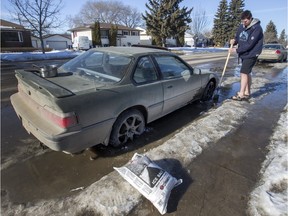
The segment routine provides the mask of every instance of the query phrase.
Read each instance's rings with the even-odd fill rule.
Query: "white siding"
[[[131,35],[131,31],[123,30],[126,32],[128,32],[128,35],[122,35],[122,30],[118,30],[117,42],[117,46],[127,46],[140,43],[140,37],[139,35],[133,36],[135,35]],[[72,39],[73,42],[74,37],[79,36],[88,36],[90,43],[91,46],[92,44],[92,33],[91,29],[86,29],[88,30],[78,31],[71,33]],[[106,45],[110,44],[109,43],[108,37],[106,38],[102,37],[101,40],[103,46]],[[137,31],[133,31],[137,34],[138,34]]]

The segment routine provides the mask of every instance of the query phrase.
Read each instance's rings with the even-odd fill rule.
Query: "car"
[[[32,134],[43,144],[53,150],[73,154],[81,152],[98,144],[110,145],[114,147],[122,146],[128,141],[142,134],[145,129],[145,125],[170,113],[196,100],[210,100],[218,83],[218,78],[214,73],[201,71],[201,69],[192,67],[176,54],[168,51],[153,48],[133,47],[103,47],[91,49],[64,64],[55,71],[55,65],[38,68],[31,68],[31,70],[16,70],[15,75],[18,81],[18,92],[11,96],[11,101],[16,113],[25,129]]]
[[[271,61],[280,62],[287,61],[287,51],[282,44],[276,44],[270,43],[272,44],[267,44],[263,45],[262,51],[258,58],[258,61]]]

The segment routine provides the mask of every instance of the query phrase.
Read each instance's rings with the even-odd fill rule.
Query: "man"
[[[253,67],[257,61],[257,59],[260,54],[262,50],[263,42],[263,32],[262,28],[258,19],[252,17],[252,14],[248,9],[241,14],[241,24],[238,29],[235,38],[230,40],[230,44],[237,45],[238,43],[238,48],[235,50],[238,54],[239,58],[241,58],[242,62],[240,73],[240,91],[236,95],[232,97],[233,100],[240,101],[249,99],[251,92],[250,93],[251,82],[252,84],[251,72]],[[232,52],[236,49],[230,49],[229,52]]]

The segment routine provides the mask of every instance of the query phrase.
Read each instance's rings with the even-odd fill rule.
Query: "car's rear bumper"
[[[43,130],[39,123],[39,119],[36,113],[32,111],[17,93],[11,96],[11,102],[14,108],[17,115],[22,122],[23,126],[29,134],[33,134],[38,140],[51,149],[57,151],[62,151],[68,153],[76,153],[98,144],[108,142],[112,126],[114,122],[114,119],[112,119],[83,128],[79,127],[70,131],[66,131],[56,134],[48,130]]]
[[[274,55],[276,56],[267,55],[263,55],[261,54],[258,58],[258,60],[273,61],[277,61],[281,60],[281,56],[278,56]]]

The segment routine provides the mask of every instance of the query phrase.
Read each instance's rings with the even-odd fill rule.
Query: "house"
[[[130,28],[126,26],[120,25],[116,25],[118,30],[117,35],[117,46],[130,46],[134,44],[139,44],[140,42],[140,30],[134,28]],[[90,24],[92,25],[81,26],[83,27],[77,27],[69,30],[71,33],[72,38],[72,42],[73,42],[74,38],[80,36],[88,36],[90,43],[91,47],[92,45],[92,31],[94,24]],[[111,29],[112,24],[104,23],[100,23],[100,27],[101,41],[103,46],[109,46],[109,41],[108,37],[110,28]]]
[[[44,47],[46,48],[50,48],[56,50],[62,50],[73,47],[72,46],[72,43],[71,36],[67,34],[47,34],[49,35],[44,35],[43,38]],[[31,36],[32,43],[33,47],[37,48],[41,48],[41,42],[39,38],[35,36]]]
[[[192,34],[185,32],[184,40],[185,42],[185,46],[194,47],[194,39]]]
[[[145,29],[140,27],[136,27],[136,30],[137,28],[140,32],[140,44],[143,45],[151,45],[152,43],[152,37],[149,35],[147,33]]]
[[[23,26],[1,19],[0,19],[1,42],[1,47],[5,48],[10,47],[32,47],[31,36],[31,31],[27,29],[26,30]]]
[[[140,32],[140,44],[143,45],[152,45],[152,37],[149,35],[147,33],[145,29],[140,27],[135,28],[138,29]],[[185,45],[183,46],[189,46],[193,47],[194,46],[194,42],[193,35],[189,34],[190,33],[185,32],[185,36],[184,41],[185,39]],[[166,41],[166,45],[169,46],[176,46],[176,40],[173,38],[167,38]]]

